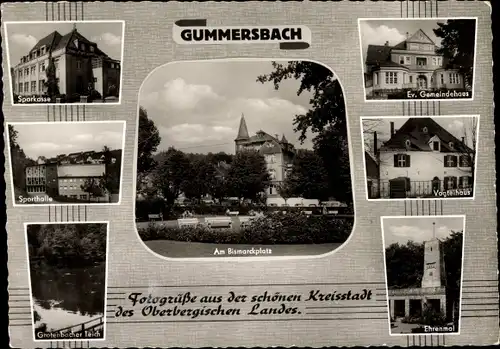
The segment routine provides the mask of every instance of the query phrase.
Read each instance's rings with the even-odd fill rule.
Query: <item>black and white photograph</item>
[[[120,189],[122,173],[125,125],[124,121],[94,121],[92,122],[46,122],[24,123],[7,123],[12,191],[14,205],[18,205],[115,204],[120,202]]]
[[[462,282],[465,216],[413,216],[411,217],[382,217],[382,228],[383,234],[390,331],[391,335],[425,334],[430,335],[438,333],[459,334],[460,330],[461,300],[461,288]]]
[[[27,237],[27,246],[29,262],[29,270],[30,288],[34,335],[34,341],[101,340],[105,339],[105,318],[107,271],[107,257],[108,223],[104,222],[79,222],[77,223],[33,223],[25,224]]]
[[[13,105],[65,104],[78,104],[101,103],[120,104],[120,98],[123,52],[124,21],[47,21],[43,22],[5,22],[5,34]]]
[[[388,100],[456,100],[473,99],[477,18],[441,18],[423,19],[359,19],[362,63],[364,71],[365,101]]]
[[[362,117],[362,126],[366,188],[368,200],[439,199],[474,198],[474,193],[478,136],[479,116],[448,116],[420,117]]]
[[[320,64],[307,61],[236,60],[177,62],[156,68],[143,83],[139,93],[135,216],[138,234],[149,250],[160,256],[180,258],[203,257],[294,256],[325,254],[339,248],[350,236],[354,222],[354,216],[346,113],[342,85],[330,69]]]

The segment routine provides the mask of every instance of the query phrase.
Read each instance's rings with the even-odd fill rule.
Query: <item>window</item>
[[[433,150],[435,151],[439,151],[440,149],[440,142],[438,141],[433,141]]]
[[[447,167],[457,167],[457,156],[453,155],[445,155],[444,160],[444,166]]]
[[[405,56],[405,64],[409,65],[410,63],[411,65],[411,57],[409,56]]]
[[[459,185],[458,187],[463,189],[464,188],[468,188],[472,186],[472,177],[468,176],[463,176],[459,178]]]
[[[394,167],[410,167],[410,155],[406,154],[395,154],[394,157]]]
[[[20,93],[23,92],[23,83],[19,83],[19,88],[18,86],[19,90]]]
[[[31,84],[31,91],[32,93],[36,93],[36,81],[32,81]]]
[[[451,150],[452,149],[453,150],[454,149],[454,145],[453,142],[449,142],[449,144],[448,144]]]
[[[423,57],[417,57],[416,60],[417,66],[426,66],[427,64],[427,58]]]
[[[397,72],[386,72],[385,75],[386,84],[397,84],[398,82],[397,76]]]
[[[406,147],[410,147],[411,146],[411,142],[408,138],[405,142]]]
[[[433,65],[436,66],[437,64],[437,57],[433,57],[432,60]]]
[[[76,67],[77,69],[81,69],[82,68],[82,64],[81,60],[77,60],[76,63]]]
[[[86,195],[85,194],[81,194],[83,195],[80,195],[80,199],[86,199]]]
[[[94,46],[90,46],[90,48],[89,46],[90,52],[94,52]]]
[[[459,167],[470,167],[472,162],[471,156],[469,155],[461,155],[459,159]]]
[[[399,56],[399,63],[403,65],[404,63],[405,65],[405,57],[403,56]]]
[[[454,189],[458,188],[457,187],[457,177],[452,177],[446,177],[444,178],[444,182],[445,190]]]
[[[450,83],[453,84],[459,84],[460,82],[459,74],[457,73],[450,73],[449,77],[450,79]]]
[[[409,82],[412,83],[413,83],[413,76],[410,75],[409,78]]]
[[[41,79],[43,80],[39,80],[39,91],[42,92],[44,88],[45,82],[45,80]]]
[[[24,88],[25,92],[29,92],[29,82],[25,82],[24,84]]]
[[[441,78],[441,83],[443,86],[445,82],[444,81],[444,74],[440,74]]]
[[[97,82],[97,78],[95,76],[94,79],[94,83]]]
[[[428,133],[428,128],[426,127],[424,127],[423,130],[424,133]]]
[[[36,68],[37,67],[33,66],[31,68],[31,75],[35,75],[36,73]]]
[[[82,51],[85,51],[86,47],[84,43],[82,43],[80,47]]]
[[[275,180],[276,178],[276,171],[274,169],[270,169],[272,170],[269,170],[269,172],[271,180]]]

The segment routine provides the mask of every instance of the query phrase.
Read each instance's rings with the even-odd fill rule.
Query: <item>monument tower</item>
[[[435,226],[435,222],[433,222],[433,239],[424,242],[424,274],[423,272],[421,287],[424,288],[429,288],[446,287],[446,277],[443,251],[440,240],[436,238]]]

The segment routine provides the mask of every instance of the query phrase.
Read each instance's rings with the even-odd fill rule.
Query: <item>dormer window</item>
[[[405,142],[406,147],[410,147],[411,146],[411,142],[408,138]]]
[[[79,47],[78,42],[78,41],[76,38],[73,42],[75,47],[78,48]]]
[[[432,144],[432,149],[435,151],[440,151],[440,142],[438,141],[433,141]]]
[[[94,46],[90,46],[90,48],[89,46],[90,52],[94,52]]]
[[[83,42],[80,47],[82,51],[85,51],[85,45]]]
[[[450,149],[454,150],[452,149],[454,149],[454,145],[453,142],[449,142],[449,145]]]
[[[425,127],[423,128],[423,132],[427,134],[428,133],[428,129],[429,128]]]

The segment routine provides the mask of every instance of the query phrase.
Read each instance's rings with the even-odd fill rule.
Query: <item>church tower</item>
[[[441,243],[441,241],[435,237],[435,222],[433,222],[433,239],[424,242],[424,270],[421,287],[423,288],[446,287],[446,277],[444,261],[444,255]]]
[[[240,150],[241,146],[241,144],[249,140],[249,135],[245,119],[243,114],[242,114],[239,127],[238,134],[235,140],[235,151],[236,153]]]

